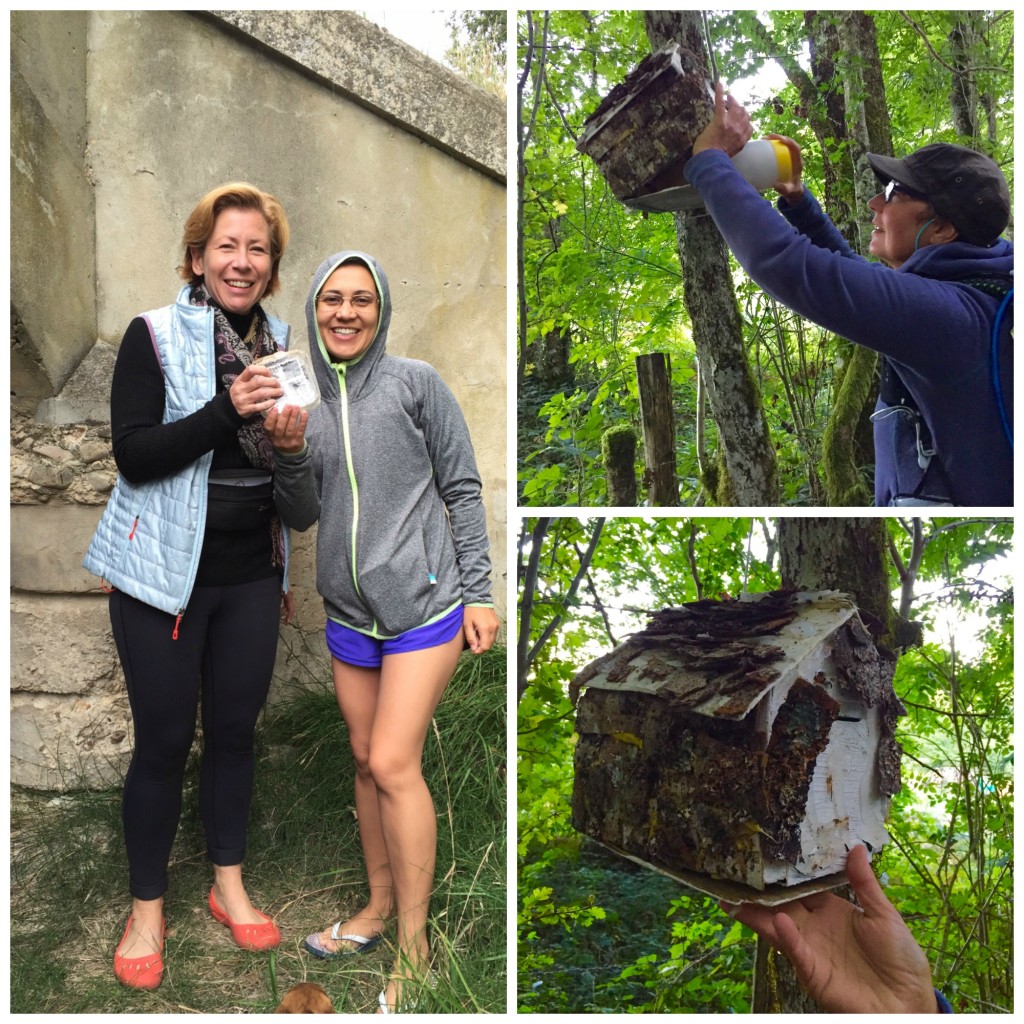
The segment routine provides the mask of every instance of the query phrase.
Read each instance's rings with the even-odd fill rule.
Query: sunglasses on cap
[[[921,193],[909,188],[895,180],[890,180],[881,193],[884,197],[884,201],[887,205],[891,200],[894,193],[901,193],[915,199],[927,201],[927,197]]]

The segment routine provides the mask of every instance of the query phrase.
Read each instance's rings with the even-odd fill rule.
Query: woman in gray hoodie
[[[428,724],[465,647],[479,654],[492,646],[500,626],[491,601],[487,532],[480,483],[468,430],[454,396],[429,364],[386,353],[392,303],[386,276],[373,256],[343,251],[325,260],[314,275],[306,308],[312,358],[322,401],[309,415],[306,450],[281,460],[275,497],[293,525],[303,530],[318,519],[317,587],[324,600],[336,696],[347,725],[356,766],[355,801],[369,884],[369,904],[353,916],[307,938],[305,948],[318,957],[331,958],[364,951],[378,943],[389,918],[396,916],[399,954],[391,979],[378,998],[381,1013],[412,1003],[403,981],[428,978],[427,914],[436,856],[436,815],[420,770]],[[267,432],[295,430],[295,410],[267,416]]]

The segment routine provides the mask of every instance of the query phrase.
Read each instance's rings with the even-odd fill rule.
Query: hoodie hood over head
[[[349,250],[336,253],[323,261],[313,275],[306,303],[306,317],[310,354],[321,392],[325,397],[337,399],[339,392],[338,372],[340,367],[345,374],[348,388],[353,398],[358,397],[366,385],[374,367],[385,354],[392,311],[390,289],[384,270],[373,256],[360,251]],[[379,298],[378,321],[375,336],[367,349],[351,360],[335,360],[327,349],[320,334],[316,312],[316,300],[326,281],[337,268],[349,262],[365,266],[373,277]]]
[[[391,355],[386,349],[392,306],[387,278],[377,261],[366,253],[342,250],[322,262],[313,276],[306,307],[310,354],[323,401],[311,411],[306,431],[307,450],[294,460],[297,469],[290,480],[280,472],[278,493],[286,499],[294,522],[319,520],[317,536],[317,584],[328,619],[378,639],[393,637],[444,618],[461,604],[492,604],[487,529],[481,494],[481,484],[466,423],[453,394],[433,367],[424,361]],[[350,261],[365,265],[374,279],[380,299],[376,332],[368,346],[353,359],[334,361],[316,324],[316,298],[335,269]],[[300,485],[302,467],[308,467],[311,486]]]

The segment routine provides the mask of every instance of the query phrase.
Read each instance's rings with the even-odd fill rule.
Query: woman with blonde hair
[[[273,498],[277,449],[301,449],[305,415],[288,409],[273,445],[264,431],[262,417],[282,395],[281,386],[255,360],[288,345],[289,327],[263,310],[261,300],[277,291],[279,265],[288,242],[288,222],[277,198],[247,183],[236,181],[213,190],[198,203],[185,224],[180,274],[186,281],[173,304],[141,314],[129,323],[118,353],[111,388],[112,443],[119,477],[83,563],[109,587],[112,630],[125,676],[134,729],[134,748],[123,791],[123,821],[133,908],[113,958],[116,977],[128,987],[156,989],[163,976],[164,901],[169,857],[180,814],[184,771],[194,734],[197,702],[202,706],[203,744],[199,801],[214,878],[208,899],[210,912],[244,949],[269,949],[279,944],[280,934],[272,920],[252,907],[241,874],[253,777],[253,736],[257,717],[266,699],[275,658],[282,594],[287,615],[288,532]]]

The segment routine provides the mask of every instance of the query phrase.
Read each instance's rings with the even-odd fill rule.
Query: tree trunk
[[[528,38],[526,42],[523,69],[517,83],[517,255],[518,327],[517,392],[521,393],[528,356],[527,308],[524,273],[525,266],[524,254],[525,153],[529,138],[532,133],[539,100],[543,90],[543,78],[546,59],[548,15],[546,13],[539,43],[536,39],[532,15],[527,11]],[[524,108],[524,99],[526,87],[531,75],[535,75],[533,85],[534,105],[528,116]]]
[[[867,12],[851,11],[839,14],[839,42],[846,59],[843,73],[855,195],[854,202],[859,228],[854,248],[861,252],[867,251],[872,215],[866,204],[878,190],[878,183],[866,160],[866,152],[892,155],[891,131],[885,99],[874,21]],[[822,473],[826,485],[827,503],[834,506],[870,505],[873,501],[859,469],[867,461],[871,443],[866,417],[875,389],[878,358],[874,352],[859,346],[841,343],[839,351],[846,365],[834,389],[833,409],[824,435]]]
[[[887,567],[888,536],[885,520],[876,518],[790,518],[780,518],[778,534],[782,586],[811,590],[837,589],[854,597],[866,626],[887,639],[893,616]],[[759,939],[753,1012],[792,1013],[821,1012],[796,982],[795,973],[784,956],[766,948]],[[852,890],[846,887],[835,893],[852,900]]]
[[[866,152],[892,156],[892,135],[884,88],[875,22],[869,13],[861,11],[847,11],[839,15],[840,42],[845,58],[843,81],[845,88],[850,147],[853,157],[856,192],[856,208],[860,225],[860,244],[854,247],[861,253],[867,253],[873,215],[866,203],[879,191],[879,184],[866,159]]]
[[[533,365],[532,378],[541,389],[548,391],[570,391],[574,382],[573,368],[569,359],[571,351],[571,332],[568,327],[551,330],[529,345],[529,357]]]
[[[981,134],[978,119],[979,93],[973,67],[981,35],[980,27],[982,12],[964,11],[949,36],[952,55],[953,74],[950,100],[954,127],[957,132],[970,145],[975,144]]]
[[[658,506],[674,506],[678,504],[674,420],[672,401],[670,361],[666,353],[655,353],[636,357],[637,376],[643,426],[646,479],[650,504]]]
[[[693,339],[707,391],[710,410],[717,425],[727,480],[721,481],[716,501],[727,496],[729,503],[751,506],[778,504],[779,494],[776,459],[758,391],[745,354],[740,318],[733,289],[726,245],[710,218],[703,211],[675,213],[676,226],[684,286],[684,299],[693,327]],[[707,53],[698,11],[645,11],[646,32],[653,48],[658,48],[675,39],[700,57]]]
[[[804,590],[839,590],[853,596],[860,610],[875,618],[880,625],[879,637],[888,637],[892,618],[890,579],[888,575],[888,541],[886,521],[880,518],[824,517],[780,518],[778,540],[780,556],[780,568],[783,586]],[[865,619],[870,629],[872,624]]]

